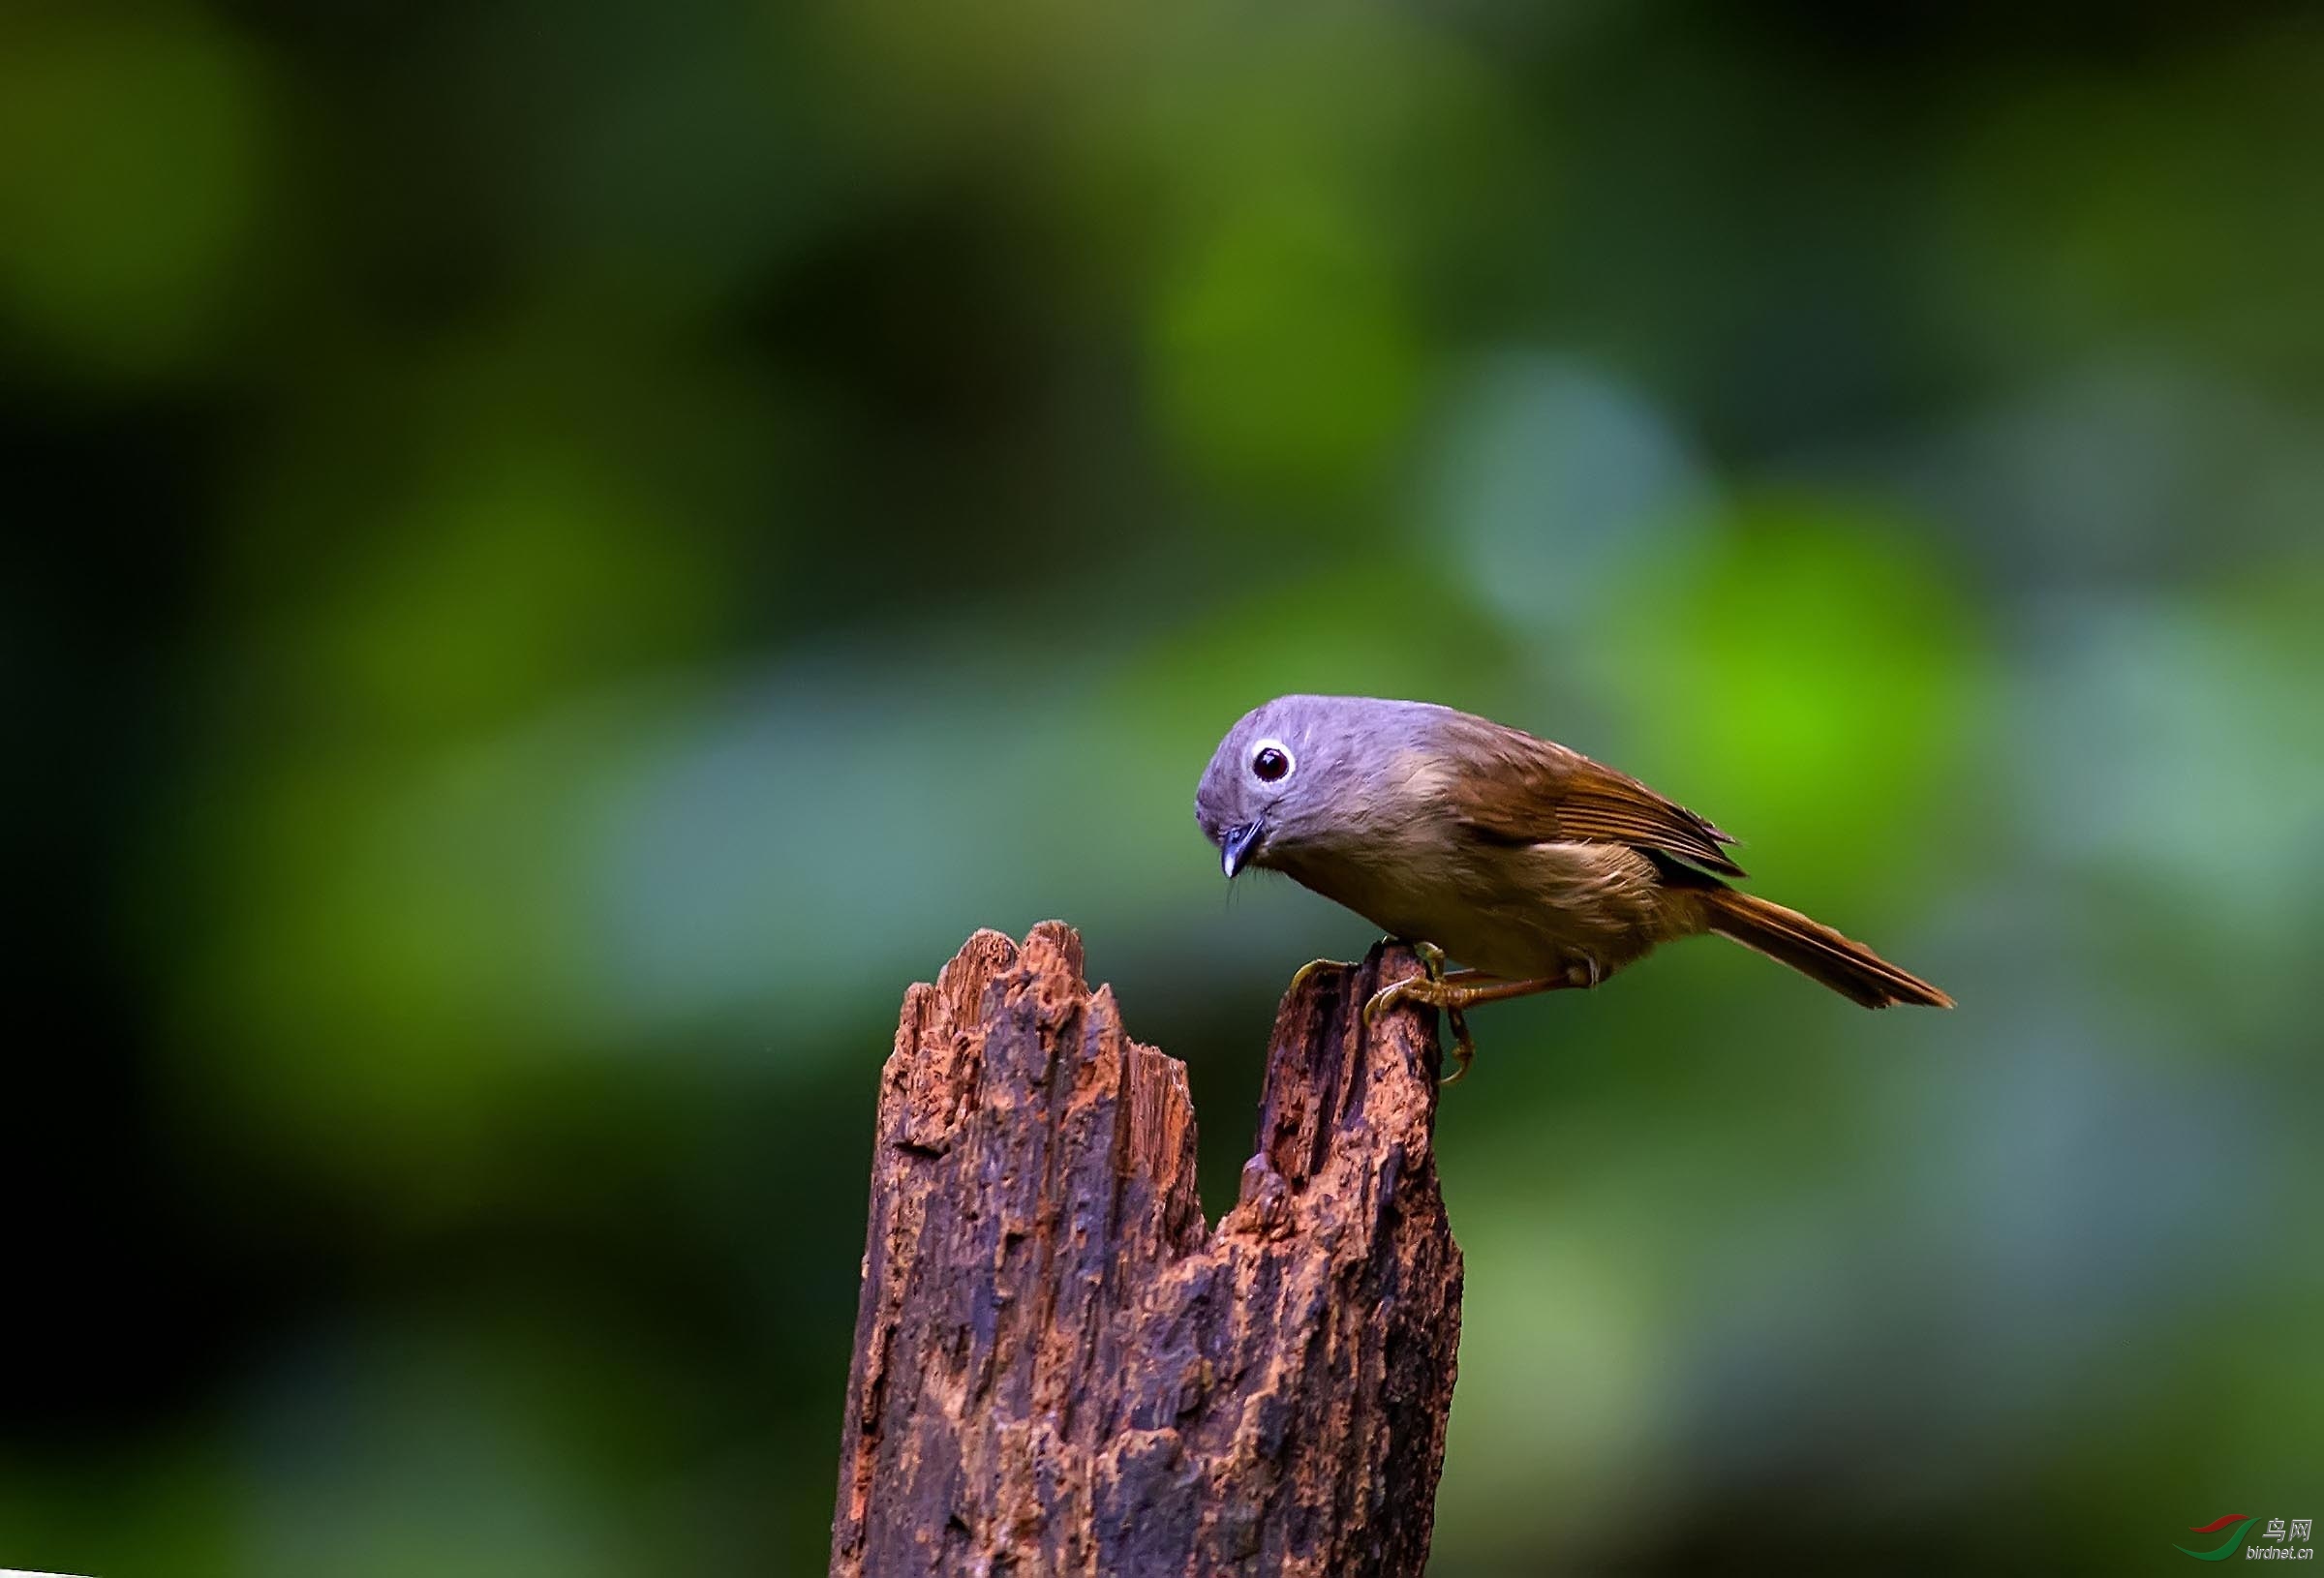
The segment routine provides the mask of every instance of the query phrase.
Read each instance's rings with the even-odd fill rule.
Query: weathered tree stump
[[[1426,1559],[1455,1363],[1462,1274],[1431,1154],[1439,1057],[1430,1015],[1399,1011],[1366,1034],[1359,1009],[1376,986],[1418,969],[1404,949],[1377,947],[1361,966],[1317,971],[1283,1002],[1272,1035],[1256,1144],[1235,1208],[1211,1230],[1197,1199],[1194,1116],[1182,1064],[1128,1038],[1110,988],[1085,985],[1080,938],[1061,923],[1041,924],[1020,948],[996,932],[977,932],[936,980],[910,987],[882,1081],[864,1278],[846,1407],[831,1572],[856,1574],[1420,1574]]]

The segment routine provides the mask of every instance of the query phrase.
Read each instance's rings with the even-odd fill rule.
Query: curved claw
[[[1416,986],[1415,978],[1405,978],[1378,988],[1364,1003],[1361,1017],[1365,1029],[1370,1029],[1380,1014],[1389,1012],[1413,993],[1410,988]]]
[[[1348,963],[1319,956],[1300,966],[1292,978],[1286,989],[1286,996],[1296,993],[1312,973],[1327,968],[1341,969],[1351,969],[1355,967]]]
[[[1454,1067],[1451,1073],[1440,1077],[1440,1086],[1447,1086],[1460,1081],[1468,1073],[1475,1054],[1475,1047],[1462,1010],[1454,1008],[1447,1010],[1447,1017],[1453,1036],[1452,1059]]]

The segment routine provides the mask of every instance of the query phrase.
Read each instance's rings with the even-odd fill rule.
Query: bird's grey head
[[[1444,711],[1424,704],[1338,696],[1288,695],[1248,712],[1227,734],[1202,776],[1196,795],[1196,818],[1203,832],[1221,852],[1222,867],[1230,879],[1244,866],[1294,868],[1302,854],[1325,852],[1361,837],[1369,815],[1377,808],[1383,777],[1410,761],[1430,717]]]

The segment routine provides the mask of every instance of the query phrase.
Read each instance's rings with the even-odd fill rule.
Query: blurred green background
[[[1284,882],[1223,886],[1189,805],[1213,742],[1247,706],[1294,688],[1426,697],[1487,713],[1614,761],[1740,834],[1758,890],[1830,919],[1956,993],[1958,1013],[1870,1016],[1735,948],[1675,947],[1605,988],[1481,1012],[1478,1071],[1444,1106],[1441,1167],[1470,1281],[1434,1571],[2166,1570],[2190,1524],[2324,1512],[2324,1086],[2311,995],[2324,951],[2324,23],[2312,6],[434,4],[39,0],[0,12],[0,319],[18,942],[0,1563],[117,1574],[808,1572],[825,1556],[876,1077],[900,997],[974,928],[1070,919],[1138,1034],[1190,1062],[1213,1211],[1233,1196],[1274,996],[1300,961],[1365,947],[1364,926]]]

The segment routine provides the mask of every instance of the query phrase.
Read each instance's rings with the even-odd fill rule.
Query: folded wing
[[[1455,766],[1445,791],[1455,814],[1481,836],[1503,844],[1575,841],[1616,842],[1657,852],[1727,877],[1746,874],[1721,848],[1735,841],[1706,819],[1671,802],[1640,782],[1564,746],[1480,719],[1460,715],[1447,726],[1459,733],[1458,747],[1443,753]]]

